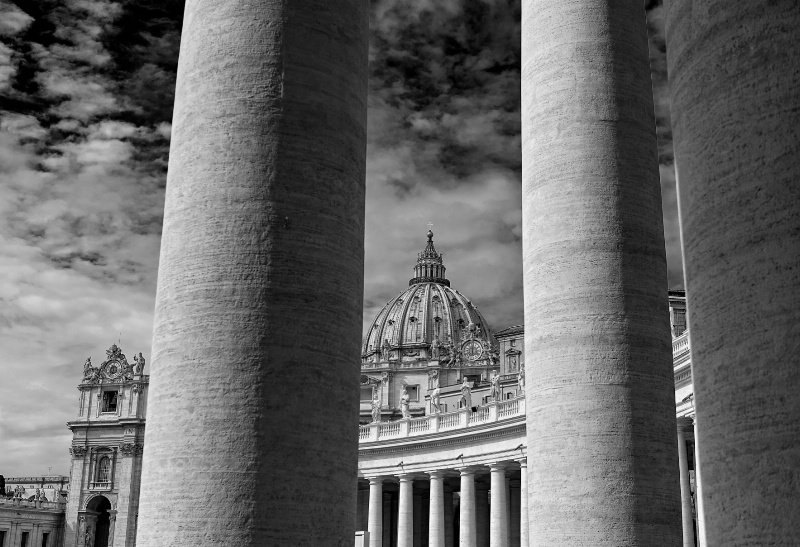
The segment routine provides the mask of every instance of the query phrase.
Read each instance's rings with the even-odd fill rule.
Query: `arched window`
[[[107,456],[103,456],[99,461],[98,465],[97,478],[97,482],[102,483],[106,483],[110,482],[111,468],[111,459]]]

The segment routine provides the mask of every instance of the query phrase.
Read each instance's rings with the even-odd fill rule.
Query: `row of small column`
[[[510,541],[510,531],[516,542],[517,530],[520,545],[528,545],[527,519],[520,516],[527,514],[527,467],[525,459],[520,459],[520,489],[519,502],[516,507],[511,507],[506,472],[512,464],[506,461],[480,466],[467,466],[451,470],[433,470],[422,473],[403,473],[393,477],[379,476],[369,478],[368,530],[370,547],[390,547],[384,544],[384,507],[383,486],[386,481],[397,479],[399,483],[399,495],[397,515],[397,547],[415,547],[414,536],[414,520],[413,482],[428,479],[430,490],[427,541],[428,547],[454,547],[453,520],[453,491],[445,486],[445,478],[458,472],[460,483],[460,497],[458,531],[458,547],[513,547]],[[489,468],[490,482],[488,491],[484,488],[476,488],[476,472],[482,471]],[[488,523],[488,538],[482,533],[486,528]]]

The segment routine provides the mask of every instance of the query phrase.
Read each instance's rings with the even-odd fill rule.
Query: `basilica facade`
[[[435,248],[430,230],[423,250],[418,255],[408,287],[387,302],[368,327],[362,344],[356,544],[378,547],[424,547],[431,544],[518,547],[527,545],[526,513],[527,455],[525,412],[524,329],[520,324],[493,331],[475,303],[449,284],[442,255]],[[136,543],[139,495],[149,380],[141,353],[130,361],[115,343],[97,367],[87,358],[78,390],[77,416],[67,424],[73,434],[70,476],[59,479],[68,499],[29,499],[28,493],[0,502],[0,547],[133,547]],[[694,415],[685,298],[682,291],[670,291],[670,301],[680,456],[686,540],[695,538],[697,476],[695,472],[692,419]],[[18,487],[25,480],[9,478],[7,488]]]

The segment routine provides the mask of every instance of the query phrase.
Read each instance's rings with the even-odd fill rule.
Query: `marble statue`
[[[403,386],[402,393],[400,400],[400,406],[403,420],[411,417],[409,408],[410,398],[409,394],[408,394],[406,386]]]
[[[93,368],[91,362],[91,357],[88,357],[85,362],[84,366],[83,375],[84,379],[87,379],[92,377],[93,373]]]
[[[380,412],[381,401],[380,400],[379,388],[373,388],[373,396],[372,400],[371,407],[372,422],[375,423],[379,422],[381,417]]]
[[[517,379],[518,381],[518,387],[521,394],[524,394],[525,390],[525,372],[524,367],[520,367],[520,368]]]
[[[461,387],[462,399],[465,403],[465,408],[472,408],[471,390],[471,386],[468,379],[465,375],[463,378],[463,382]]]
[[[431,405],[431,410],[433,414],[438,414],[441,412],[440,401],[440,388],[437,386],[431,393],[430,397]]]
[[[145,364],[145,359],[140,351],[138,355],[134,356],[135,368],[135,375],[142,375]]]
[[[491,401],[496,402],[500,400],[500,383],[499,385],[500,377],[495,369],[490,379],[490,397]]]

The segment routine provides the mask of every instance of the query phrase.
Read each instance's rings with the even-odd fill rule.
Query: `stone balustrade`
[[[64,511],[67,504],[63,502],[41,501],[31,501],[20,498],[4,498],[0,497],[0,506],[13,506],[22,508],[37,509],[44,509],[58,511]]]
[[[363,443],[417,436],[472,427],[492,423],[525,415],[525,407],[524,396],[479,406],[475,411],[469,408],[464,408],[451,412],[439,414],[433,414],[419,418],[412,418],[391,422],[378,422],[360,426],[359,431],[359,442]]]
[[[690,348],[689,332],[690,331],[686,330],[682,333],[676,337],[672,340],[673,355],[673,359],[682,354],[689,352]]]

